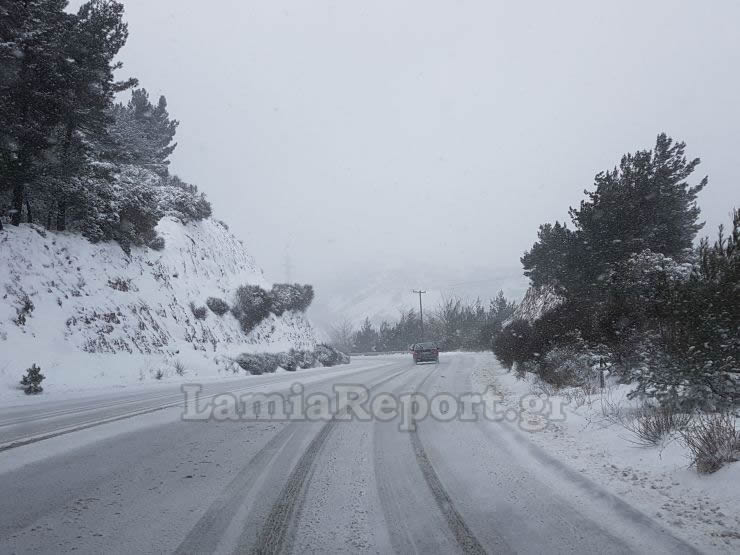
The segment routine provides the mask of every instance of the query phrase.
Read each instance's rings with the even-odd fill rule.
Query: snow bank
[[[128,257],[116,243],[92,244],[72,233],[49,232],[34,225],[8,226],[0,235],[0,395],[15,387],[22,372],[33,363],[40,364],[47,377],[47,391],[55,383],[80,383],[93,377],[118,384],[146,378],[153,367],[173,358],[214,360],[215,356],[248,351],[275,352],[291,349],[313,349],[316,342],[312,327],[302,314],[287,313],[279,317],[272,315],[246,336],[230,312],[220,317],[208,310],[204,320],[196,319],[190,305],[205,306],[207,297],[219,297],[230,303],[237,286],[249,284],[271,287],[243,245],[220,224],[210,219],[184,225],[172,218],[163,218],[156,230],[166,241],[163,251],[135,247]]]

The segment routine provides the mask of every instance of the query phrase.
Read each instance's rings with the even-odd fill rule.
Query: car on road
[[[432,362],[439,363],[439,346],[434,342],[420,342],[422,343],[417,343],[411,346],[411,350],[415,364],[422,362]]]

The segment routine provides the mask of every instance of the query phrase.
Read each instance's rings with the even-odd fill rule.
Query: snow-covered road
[[[181,420],[182,396],[175,387],[60,402],[30,409],[21,407],[0,410],[0,444],[11,447],[0,453],[0,553],[32,552],[205,553],[259,552],[488,553],[688,553],[694,549],[664,529],[661,524],[543,453],[523,438],[513,422],[420,419],[414,431],[400,431],[399,420],[261,421],[188,422]],[[364,384],[376,395],[412,392],[464,394],[473,390],[471,375],[482,359],[477,355],[442,355],[439,365],[416,366],[406,357],[375,357],[357,360],[347,367],[242,379],[203,386],[204,397],[227,391],[286,391],[298,379],[304,384],[305,393],[329,393],[334,384]]]

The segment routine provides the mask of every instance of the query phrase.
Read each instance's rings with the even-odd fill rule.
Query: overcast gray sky
[[[286,251],[290,252],[296,280],[319,281],[344,270],[428,259],[448,266],[517,266],[520,254],[534,242],[538,223],[566,218],[568,206],[577,204],[597,171],[615,166],[623,152],[650,147],[661,130],[688,143],[688,155],[702,157],[700,172],[711,178],[699,201],[711,234],[738,201],[740,136],[740,1],[521,2],[405,0],[261,0],[124,0],[131,36],[120,58],[126,65],[120,76],[135,75],[152,94],[166,94],[171,114],[181,121],[172,168],[185,179],[200,186],[212,200],[216,217],[226,220],[273,279],[282,279]]]

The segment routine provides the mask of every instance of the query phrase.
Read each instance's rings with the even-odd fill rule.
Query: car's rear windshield
[[[425,343],[420,343],[416,344],[416,349],[431,349],[436,348],[436,344],[432,342],[423,342]]]

